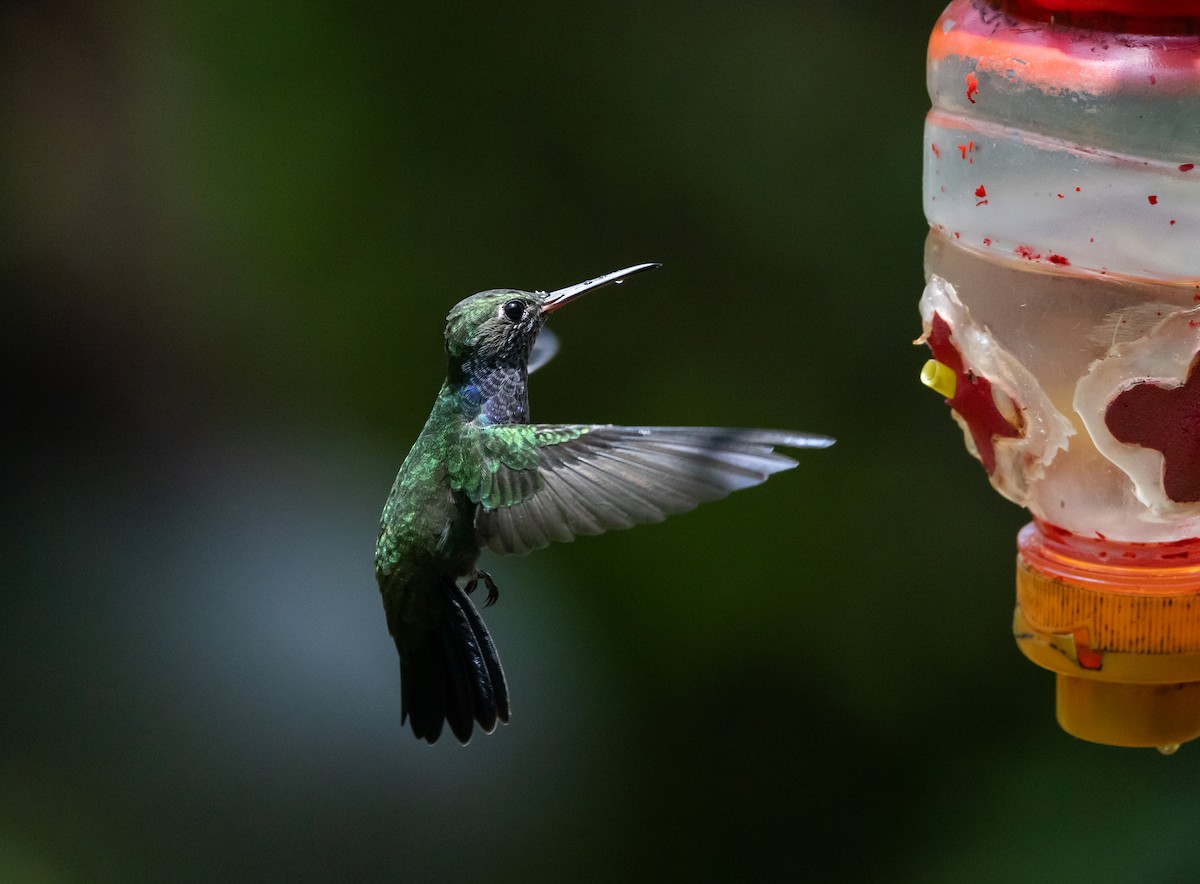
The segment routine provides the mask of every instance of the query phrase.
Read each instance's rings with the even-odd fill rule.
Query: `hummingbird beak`
[[[644,263],[599,276],[571,286],[551,292],[546,294],[540,310],[541,314],[550,314],[562,306],[589,291],[610,284],[620,284],[627,277],[646,270],[660,267],[661,263]]]

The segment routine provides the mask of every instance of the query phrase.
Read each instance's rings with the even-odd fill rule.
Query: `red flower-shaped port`
[[[927,341],[934,359],[953,370],[956,376],[955,395],[945,401],[966,423],[980,458],[989,475],[995,471],[996,461],[994,437],[1016,438],[1022,434],[1022,430],[1012,425],[996,405],[991,383],[985,378],[965,369],[961,354],[952,342],[950,325],[935,311]]]
[[[1165,493],[1170,499],[1180,503],[1200,502],[1200,374],[1197,370],[1200,359],[1193,359],[1186,380],[1180,385],[1170,387],[1149,381],[1139,382],[1115,396],[1106,408],[1105,421],[1107,428],[1119,442],[1159,450],[1163,455],[1163,484]]]

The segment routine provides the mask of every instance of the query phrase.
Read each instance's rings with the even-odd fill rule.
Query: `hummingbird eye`
[[[515,322],[519,321],[525,316],[526,306],[522,301],[514,299],[504,304],[502,309],[504,314],[510,321]]]

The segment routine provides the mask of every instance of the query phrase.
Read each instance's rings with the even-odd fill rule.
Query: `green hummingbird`
[[[545,363],[557,349],[556,339],[541,327],[551,313],[585,293],[660,265],[647,262],[548,293],[505,289],[484,291],[460,301],[448,314],[445,335],[447,374],[426,423],[400,468],[383,509],[375,557],[375,568],[390,631],[400,656],[401,724],[410,719],[414,736],[434,744],[447,722],[460,743],[468,743],[476,723],[487,733],[509,718],[509,693],[496,648],[470,596],[481,580],[487,588],[486,607],[499,597],[494,580],[476,565],[484,546],[498,553],[524,553],[579,536],[656,521],[766,480],[770,474],[796,466],[796,461],[774,451],[774,446],[817,449],[834,443],[830,437],[776,430],[529,423],[527,375]]]

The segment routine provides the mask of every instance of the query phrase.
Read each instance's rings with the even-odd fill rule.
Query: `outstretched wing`
[[[502,553],[523,553],[578,536],[657,521],[764,481],[772,474],[796,466],[796,460],[774,451],[775,446],[798,448],[826,447],[834,442],[827,437],[784,431],[695,427],[628,427],[605,425],[513,425],[487,429],[487,465],[480,473],[476,488],[463,488],[480,505],[474,522],[480,545]]]

